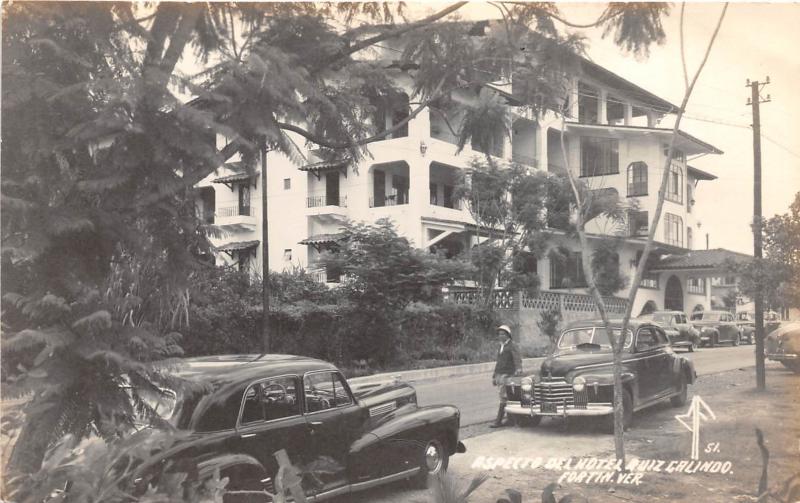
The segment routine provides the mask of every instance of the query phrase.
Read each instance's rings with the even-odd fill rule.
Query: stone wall
[[[541,291],[534,297],[520,291],[496,290],[493,297],[494,306],[502,322],[511,326],[515,339],[525,350],[543,352],[549,345],[548,337],[538,327],[542,312],[556,307],[561,311],[562,319],[559,329],[566,324],[576,320],[599,318],[594,299],[589,295],[550,291]],[[474,290],[449,291],[449,301],[461,304],[473,304],[479,302],[479,293]],[[615,297],[606,297],[604,300],[610,317],[621,317],[627,304],[627,300]]]

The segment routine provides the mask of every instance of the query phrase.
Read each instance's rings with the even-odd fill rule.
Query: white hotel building
[[[424,110],[394,135],[368,145],[368,155],[360,162],[318,162],[311,149],[306,154],[308,162],[299,166],[277,153],[266,154],[269,258],[270,270],[279,271],[301,266],[325,282],[335,281],[317,264],[321,250],[334,246],[344,220],[371,222],[388,216],[401,233],[419,248],[445,248],[453,254],[477,243],[476,225],[465,205],[451,197],[460,171],[466,169],[471,158],[485,155],[467,146],[456,155],[456,140],[442,115],[448,115],[450,124],[458,120],[458,110]],[[585,60],[570,84],[569,113],[563,127],[570,169],[591,188],[636,204],[624,228],[615,227],[599,217],[586,224],[590,233],[625,235],[625,243],[620,252],[621,271],[632,278],[654,209],[672,128],[658,126],[666,116],[677,111],[675,106],[598,65]],[[218,248],[217,262],[237,265],[261,273],[262,200],[260,169],[250,176],[233,160],[198,184],[198,209],[205,220],[223,232],[211,241]],[[687,164],[687,157],[723,153],[713,146],[681,131],[674,143],[679,152],[672,164],[663,215],[656,234],[658,256],[687,254],[700,247],[699,220],[693,206],[705,183],[717,177]],[[492,154],[499,159],[553,172],[565,169],[560,147],[562,120],[550,112],[535,120],[513,99],[513,84],[485,88],[480,92],[496,92],[508,100],[507,119],[513,134]],[[636,316],[644,306],[688,311],[710,307],[710,277],[719,275],[716,271],[668,268],[658,272],[657,264],[643,281],[632,312]],[[554,229],[552,243],[575,250],[568,264],[553,264],[545,257],[538,261],[537,270],[543,291],[583,293],[579,243]],[[407,104],[377,113],[387,128],[409,115]],[[463,91],[453,96],[455,102],[466,104],[475,96]]]

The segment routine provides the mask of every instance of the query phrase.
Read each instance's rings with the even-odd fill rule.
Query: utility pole
[[[270,352],[269,302],[270,298],[269,277],[269,257],[268,234],[267,173],[267,148],[262,147],[261,152],[261,192],[262,216],[261,220],[262,230],[262,312],[261,327],[262,353],[266,354]]]
[[[763,83],[747,80],[746,87],[751,87],[751,96],[746,104],[752,106],[753,127],[754,177],[754,210],[753,223],[754,245],[754,256],[756,261],[760,263],[762,256],[762,220],[761,179],[761,152],[760,129],[760,103],[769,102],[770,98],[769,94],[765,100],[760,97],[761,89],[770,83],[768,75]],[[762,391],[766,389],[765,374],[763,306],[763,297],[761,280],[759,277],[756,290],[754,302],[755,306],[756,361],[756,372],[757,390]]]

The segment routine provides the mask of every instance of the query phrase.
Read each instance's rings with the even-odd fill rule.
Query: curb
[[[485,363],[469,364],[403,371],[389,372],[347,379],[348,381],[357,384],[374,384],[390,382],[396,380],[400,380],[409,382],[447,377],[461,376],[487,373],[491,373],[494,368],[495,362],[483,362]],[[543,356],[536,358],[529,358],[523,359],[523,368],[530,368],[543,360]]]

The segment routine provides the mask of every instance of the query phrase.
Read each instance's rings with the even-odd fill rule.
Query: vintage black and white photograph
[[[799,3],[438,1],[385,2],[57,1],[3,1],[0,145],[0,501],[12,503],[628,503],[800,503],[800,25]]]

